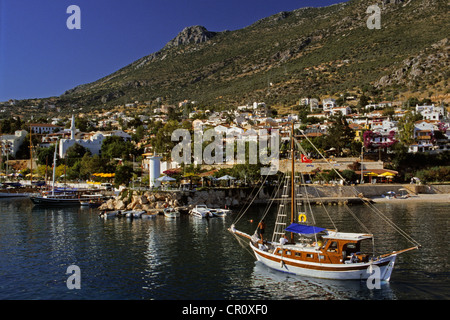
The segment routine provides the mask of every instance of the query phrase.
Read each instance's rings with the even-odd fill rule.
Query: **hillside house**
[[[23,130],[17,130],[14,135],[4,135],[0,136],[0,140],[1,154],[4,155],[11,155],[15,157],[17,152],[25,139],[28,133],[27,131]]]

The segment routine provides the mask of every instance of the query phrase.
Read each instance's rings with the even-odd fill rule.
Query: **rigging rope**
[[[270,201],[266,208],[265,212],[262,217],[260,221],[258,222],[260,222],[265,219],[265,217],[269,211],[271,206],[272,206],[274,199],[275,201],[275,197],[274,195],[278,194],[280,188],[282,184],[280,182],[281,179],[277,182],[278,188],[274,190]]]
[[[233,224],[236,224],[243,216],[250,207],[255,199],[256,199],[256,197],[259,193],[265,184],[266,179],[267,181],[268,176],[267,174],[264,180],[259,187],[258,191],[252,199],[248,204],[246,208],[243,206],[241,209],[245,208],[242,212],[240,212],[234,221]],[[251,196],[256,188],[256,185],[255,185],[250,195]]]
[[[313,187],[320,200],[320,203],[325,212],[330,220],[335,230],[337,231],[337,228],[330,214],[326,208],[326,207],[323,202],[323,200],[322,200],[319,192],[316,187],[316,186],[313,185]],[[312,180],[311,176],[309,173],[308,175],[311,182]],[[306,186],[305,184],[305,188],[306,190]]]
[[[378,209],[374,205],[363,199],[362,199],[364,204],[375,213],[384,221],[407,240],[416,245],[420,247],[421,245],[404,231],[392,221],[388,218]],[[303,130],[300,130],[301,133],[305,138],[313,147],[319,154],[330,166],[332,170],[334,170],[343,181],[346,181],[338,171],[331,165],[329,160],[325,158],[321,152],[317,148],[304,133]],[[355,187],[353,187],[352,190],[354,192],[355,196],[359,197],[357,191]],[[300,148],[304,151],[297,140],[295,139],[296,143],[300,146]]]

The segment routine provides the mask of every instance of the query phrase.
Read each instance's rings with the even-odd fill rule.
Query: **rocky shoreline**
[[[110,199],[99,207],[99,210],[144,210],[148,212],[154,212],[161,211],[168,206],[187,211],[200,204],[204,204],[212,208],[224,208],[239,207],[245,204],[249,201],[249,194],[251,190],[244,188],[230,188],[228,189],[215,189],[196,191],[135,191],[127,189],[123,190],[119,195],[114,198]],[[255,202],[266,202],[269,198],[268,194],[263,190],[258,196]]]
[[[183,212],[187,212],[197,205],[202,204],[212,208],[238,208],[247,204],[252,200],[256,203],[267,203],[272,197],[275,186],[268,186],[261,189],[260,193],[255,197],[256,188],[221,188],[191,191],[140,191],[128,189],[123,190],[119,195],[102,204],[98,210],[144,210],[148,212],[161,212],[164,208],[168,206],[176,208]],[[382,199],[382,195],[389,191],[399,192],[400,188],[407,191],[411,199],[425,201],[435,199],[450,199],[450,197],[444,195],[450,195],[450,186],[427,186],[405,185],[369,185],[347,186],[318,186],[312,185],[302,186],[302,191],[303,197],[307,196],[314,203],[322,202],[328,204],[341,204],[362,202],[360,198],[365,198],[372,199],[378,202]],[[428,196],[418,196],[425,193]]]

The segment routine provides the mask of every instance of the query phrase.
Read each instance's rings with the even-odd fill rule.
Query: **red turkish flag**
[[[312,160],[308,158],[303,154],[301,154],[301,162],[304,163],[311,163],[312,161]]]

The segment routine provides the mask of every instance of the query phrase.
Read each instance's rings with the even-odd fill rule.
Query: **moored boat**
[[[314,212],[308,202],[308,198],[303,198],[300,204],[296,202],[296,197],[300,192],[301,183],[296,182],[293,125],[292,123],[291,144],[291,167],[290,174],[285,173],[279,187],[282,191],[281,202],[278,207],[278,213],[274,224],[272,240],[266,239],[264,217],[258,225],[258,229],[252,235],[236,229],[236,224],[247,210],[237,217],[229,229],[232,233],[250,240],[249,245],[255,255],[257,260],[269,267],[279,271],[291,273],[298,275],[329,279],[346,280],[367,279],[373,275],[380,280],[389,281],[394,268],[397,255],[421,247],[418,243],[395,225],[379,210],[369,202],[365,202],[368,208],[411,242],[415,245],[409,248],[384,254],[375,254],[375,238],[362,223],[358,220],[365,232],[360,233],[339,232],[332,221],[333,228],[323,228],[315,225]],[[303,204],[305,210],[299,210]],[[331,214],[327,216],[332,220]],[[310,219],[313,223],[309,223]]]
[[[196,205],[190,212],[191,215],[198,218],[208,218],[213,217],[213,214],[212,214],[210,209],[205,205]]]
[[[83,208],[84,207],[96,208],[103,204],[103,200],[104,196],[100,194],[90,194],[86,195],[83,195],[83,200],[80,200],[80,204]],[[87,197],[87,201],[86,199]]]
[[[120,216],[121,212],[119,211],[103,211],[98,215],[102,218],[108,219],[109,218],[114,218],[118,216]]]
[[[170,207],[166,208],[165,208],[163,212],[164,216],[168,218],[176,218],[180,216],[180,212],[174,208]]]
[[[215,209],[210,209],[210,213],[215,217],[224,217],[229,213],[232,211],[228,209],[214,208]]]
[[[128,218],[133,218],[133,219],[137,218],[141,218],[142,215],[146,213],[146,211],[144,210],[129,210],[131,211],[126,211],[122,213],[122,216],[124,216]]]

